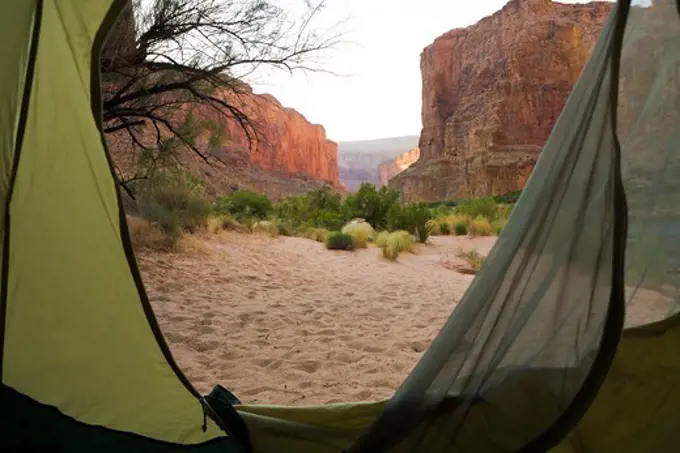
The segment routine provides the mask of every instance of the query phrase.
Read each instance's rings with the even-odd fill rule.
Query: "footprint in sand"
[[[306,360],[302,362],[293,366],[293,368],[312,374],[319,370],[321,366],[321,362],[314,360]]]
[[[257,395],[264,392],[272,391],[276,391],[277,389],[270,387],[262,386],[264,387],[258,387],[251,389],[247,389],[240,392],[238,393],[243,396],[248,396],[248,397]]]
[[[365,390],[354,394],[354,400],[357,401],[368,401],[373,397],[373,393],[371,391]]]
[[[385,351],[384,347],[377,345],[368,344],[360,341],[356,341],[348,344],[349,348],[356,350],[363,351],[371,353],[380,353]]]
[[[328,336],[335,336],[336,332],[334,329],[325,329],[320,331],[314,332],[312,332],[313,335]]]
[[[427,342],[423,341],[415,341],[410,343],[410,348],[414,351],[418,353],[423,352],[427,347]]]
[[[207,325],[197,326],[196,331],[200,334],[211,334],[215,332],[217,331],[214,327]]]

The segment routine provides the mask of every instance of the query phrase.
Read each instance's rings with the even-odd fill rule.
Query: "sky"
[[[335,141],[361,140],[421,134],[421,89],[420,54],[435,38],[452,29],[471,25],[500,9],[509,0],[327,0],[328,5],[319,18],[320,25],[342,22],[343,44],[321,58],[323,68],[338,75],[316,72],[297,72],[292,75],[282,71],[258,73],[251,82],[256,92],[273,94],[284,106],[299,110],[310,122],[324,125],[328,138]],[[561,3],[585,3],[579,0],[562,0]]]

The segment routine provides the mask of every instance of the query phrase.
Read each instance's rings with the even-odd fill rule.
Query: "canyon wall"
[[[192,107],[200,117],[212,121],[221,128],[220,135],[220,145],[211,151],[212,155],[228,161],[243,161],[244,153],[247,163],[263,169],[281,171],[297,176],[321,180],[333,185],[338,185],[338,157],[337,144],[327,138],[323,126],[311,123],[300,113],[293,109],[282,106],[274,96],[267,94],[254,94],[249,86],[239,89],[239,94],[225,93],[224,98],[247,117],[249,125],[244,128],[237,119],[224,119],[216,112],[204,106]]]
[[[401,154],[395,158],[381,163],[378,168],[378,187],[386,186],[390,180],[408,168],[416,162],[417,162],[420,157],[420,148],[414,148]]]
[[[421,55],[422,87],[422,130],[419,143],[421,157],[416,163],[391,180],[389,185],[402,191],[406,200],[436,200],[500,194],[522,189],[577,79],[612,8],[611,3],[562,4],[546,0],[511,0],[501,10],[469,27],[450,31],[436,39]]]
[[[239,112],[226,117],[209,105],[187,102],[170,115],[176,128],[181,128],[191,114],[190,127],[195,130],[194,145],[208,158],[208,162],[188,150],[183,150],[178,157],[182,165],[206,180],[213,193],[217,194],[245,188],[265,193],[275,199],[302,192],[327,184],[341,191],[345,191],[338,178],[338,159],[337,144],[327,138],[323,126],[310,123],[303,115],[296,111],[282,106],[275,97],[267,94],[255,94],[249,86],[238,82],[237,88],[232,91],[212,95],[225,101]],[[119,169],[124,169],[129,173],[137,171],[137,159],[139,152],[131,152],[131,142],[125,131],[106,136],[113,158]],[[148,146],[155,146],[155,133],[152,125],[146,125],[143,134]]]

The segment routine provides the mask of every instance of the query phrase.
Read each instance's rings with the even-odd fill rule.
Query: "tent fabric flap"
[[[9,27],[3,30],[18,47],[3,49],[9,67],[1,70],[8,76],[2,88],[3,112],[11,121],[3,122],[2,160],[12,160],[15,178],[7,188],[4,173],[2,190],[8,210],[3,234],[6,246],[3,250],[4,320],[2,384],[39,404],[49,406],[80,423],[138,435],[156,441],[182,445],[201,445],[225,438],[225,434],[209,419],[204,429],[204,413],[196,391],[181,380],[161,338],[153,333],[154,315],[144,306],[146,295],[134,277],[137,265],[125,253],[124,243],[127,233],[115,182],[91,103],[100,86],[90,86],[97,73],[99,49],[93,48],[101,28],[108,27],[126,1],[36,0],[8,4],[1,21]],[[36,43],[29,40],[33,15],[39,25]],[[24,109],[24,122],[12,133],[17,111]],[[24,136],[15,156],[10,154],[17,135]],[[21,79],[31,80],[27,96],[22,96]],[[32,61],[27,61],[28,47],[35,49]]]

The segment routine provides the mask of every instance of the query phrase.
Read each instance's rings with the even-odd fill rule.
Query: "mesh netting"
[[[680,23],[673,1],[631,5],[629,0],[621,0],[609,19],[505,229],[473,284],[417,366],[371,429],[349,450],[353,453],[400,452],[456,453],[546,451],[562,439],[586,412],[606,376],[615,355],[624,322],[624,303],[628,303],[626,326],[645,324],[667,317],[678,310],[678,273],[680,269],[680,129],[678,125],[680,74]]]

